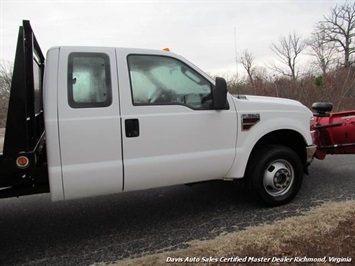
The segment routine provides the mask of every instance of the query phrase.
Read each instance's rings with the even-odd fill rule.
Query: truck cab
[[[18,179],[30,180],[25,186],[36,187],[40,184],[43,189],[36,192],[50,191],[53,201],[64,200],[181,184],[193,183],[217,179],[230,181],[244,177],[261,202],[274,206],[288,202],[296,195],[301,185],[303,172],[310,162],[315,151],[310,126],[312,114],[307,108],[298,102],[290,100],[253,96],[234,96],[228,93],[225,80],[221,78],[214,80],[183,57],[168,51],[126,48],[76,46],[54,47],[47,52],[46,59],[41,54],[37,41],[31,43],[19,36],[18,50],[29,53],[28,58],[16,55],[14,79],[10,102],[5,146],[1,167],[5,165],[7,160],[12,162],[12,167],[7,173],[0,171],[0,181],[9,180],[7,191],[18,192]],[[12,134],[17,120],[21,120],[27,130],[21,133],[26,143],[13,150]],[[19,103],[18,95],[28,91],[25,104],[28,111],[11,119]],[[16,72],[24,62],[31,66],[38,62],[40,71],[33,69]],[[20,30],[24,36],[28,32],[36,40],[29,24],[26,20]],[[32,80],[27,83],[27,76],[39,77],[39,81]],[[10,172],[17,173],[5,178]],[[28,189],[22,194],[30,194]]]
[[[228,99],[223,110],[216,110],[212,100],[214,81],[181,57],[165,51],[133,49],[82,47],[57,47],[49,50],[47,54],[47,62],[44,84],[45,88],[52,88],[44,93],[44,108],[47,140],[47,150],[50,182],[53,200],[73,198],[156,187],[208,180],[226,176],[234,161],[238,118],[232,98]]]

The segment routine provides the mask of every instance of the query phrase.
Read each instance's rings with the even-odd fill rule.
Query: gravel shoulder
[[[218,265],[240,259],[238,262],[248,264],[262,260],[267,263],[287,262],[287,265],[295,265],[306,260],[322,260],[319,265],[331,265],[335,262],[343,261],[351,264],[355,259],[355,199],[344,202],[328,202],[317,208],[313,208],[299,216],[287,218],[270,224],[247,228],[243,231],[221,235],[212,240],[187,242],[188,248],[146,256],[136,259],[128,259],[111,263],[99,263],[94,265],[109,265],[113,266],[126,265],[164,265],[169,262],[194,262],[198,265]]]

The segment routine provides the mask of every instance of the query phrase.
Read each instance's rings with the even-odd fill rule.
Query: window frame
[[[73,108],[100,108],[107,107],[111,106],[112,102],[112,86],[111,75],[110,58],[108,54],[100,52],[73,52],[68,55],[67,80],[68,102],[69,106]],[[106,96],[106,100],[101,102],[77,102],[74,100],[73,83],[72,85],[73,75],[73,65],[74,59],[79,57],[80,58],[96,58],[98,57],[104,59],[105,65],[105,74]]]
[[[214,84],[213,84],[206,78],[204,76],[189,65],[184,62],[178,58],[166,55],[156,54],[138,54],[135,53],[127,55],[126,59],[127,65],[130,84],[131,102],[133,106],[183,106],[196,111],[200,111],[213,110],[213,96]],[[161,57],[168,58],[176,61],[188,68],[191,71],[197,74],[204,80],[209,84],[212,103],[209,107],[201,108],[195,108],[192,106],[187,105],[183,103],[177,102],[155,103],[135,103],[134,100],[133,85],[131,71],[131,66],[129,63],[129,57],[131,57],[132,56],[142,56]]]

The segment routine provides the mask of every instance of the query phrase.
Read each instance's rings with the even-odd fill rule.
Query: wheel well
[[[306,157],[305,146],[306,148],[306,143],[303,137],[298,132],[291,130],[278,130],[269,133],[262,137],[256,144],[253,149],[252,153],[256,150],[257,150],[266,145],[272,144],[283,145],[288,147],[296,152],[301,160],[303,164],[305,164],[307,159]]]

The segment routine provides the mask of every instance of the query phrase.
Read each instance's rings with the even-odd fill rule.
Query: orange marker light
[[[168,48],[163,48],[164,51],[170,52],[170,49]]]
[[[18,168],[24,169],[24,168],[28,167],[29,163],[29,159],[27,157],[23,156],[19,156],[16,161],[16,164]]]

